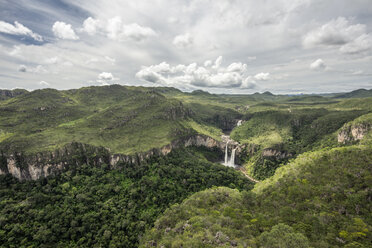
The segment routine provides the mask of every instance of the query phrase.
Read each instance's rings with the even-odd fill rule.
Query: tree
[[[282,223],[277,225],[272,228],[270,232],[264,232],[259,236],[259,241],[262,247],[267,248],[285,248],[289,247],[294,248],[310,248],[309,243],[307,238],[303,234],[294,232],[293,228]]]

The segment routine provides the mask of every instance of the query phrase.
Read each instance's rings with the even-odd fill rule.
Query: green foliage
[[[270,232],[263,232],[259,237],[260,247],[265,248],[279,248],[283,247],[300,248],[310,248],[309,243],[307,238],[303,234],[294,232],[293,228],[284,224],[279,224],[274,226],[273,226]]]
[[[242,190],[248,190],[252,188],[252,184],[240,173],[230,168],[208,162],[202,155],[205,151],[192,148],[184,151],[175,151],[165,157],[154,158],[147,162],[139,165],[124,164],[122,169],[110,170],[104,164],[101,168],[85,166],[77,167],[58,176],[35,181],[19,182],[10,176],[0,175],[0,247],[137,247],[139,239],[146,229],[151,227],[158,216],[171,204],[179,203],[192,193],[214,186],[220,186],[224,185]]]
[[[287,162],[289,158],[294,157],[304,152],[314,150],[324,147],[338,146],[336,136],[334,133],[346,123],[355,119],[365,113],[365,111],[332,111],[322,108],[304,108],[302,109],[257,112],[246,116],[248,119],[243,125],[234,129],[231,134],[232,138],[246,144],[256,144],[259,148],[257,152],[249,156],[246,161],[250,168],[248,169],[255,178],[259,179],[263,179],[273,175],[274,171],[282,164]],[[286,154],[284,157],[268,157],[261,155],[262,151],[267,148],[273,149]]]
[[[91,87],[67,91],[59,91],[50,89],[38,90],[4,101],[0,102],[0,150],[33,153],[48,150],[54,150],[72,142],[78,142],[110,148],[112,152],[130,154],[169,144],[173,140],[190,133],[189,127],[184,127],[182,122],[190,116],[190,111],[183,106],[181,102],[172,99],[168,99],[156,92],[143,88],[127,87],[116,85],[104,87]]]
[[[226,188],[215,188],[194,194],[182,203],[174,205],[163,214],[156,222],[154,228],[148,231],[141,243],[141,247],[180,247],[191,247],[195,243],[202,247],[214,247],[218,246],[227,247],[235,246],[240,247],[352,247],[368,247],[371,242],[372,218],[370,214],[370,193],[372,182],[370,167],[372,163],[372,147],[356,146],[350,146],[325,150],[303,154],[288,164],[278,169],[273,177],[255,185],[253,192],[242,192]]]

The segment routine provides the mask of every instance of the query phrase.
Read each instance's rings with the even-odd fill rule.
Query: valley
[[[275,95],[268,92],[248,95],[217,95],[202,91],[184,92],[174,88],[158,87],[140,87],[113,85],[99,87],[95,86],[64,91],[45,89],[28,92],[24,90],[6,91],[0,101],[0,247],[120,247],[269,247],[276,231],[289,234],[274,238],[285,244],[292,242],[302,244],[294,247],[367,247],[371,240],[371,230],[372,120],[372,94],[368,91],[357,91],[345,94],[315,95]]]

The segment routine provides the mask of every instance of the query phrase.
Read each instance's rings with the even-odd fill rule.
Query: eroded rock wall
[[[27,155],[20,153],[4,154],[3,152],[0,156],[0,174],[10,174],[20,180],[36,180],[40,178],[55,175],[72,167],[84,164],[95,166],[103,164],[107,164],[113,169],[118,168],[123,163],[138,164],[154,156],[166,155],[174,149],[183,147],[196,146],[204,146],[210,148],[216,147],[220,149],[224,149],[224,144],[208,136],[198,134],[174,141],[171,143],[160,148],[155,148],[145,152],[138,153],[133,155],[117,154],[110,153],[109,149],[78,143],[72,143],[67,145],[63,148],[52,152],[44,152],[31,155]]]

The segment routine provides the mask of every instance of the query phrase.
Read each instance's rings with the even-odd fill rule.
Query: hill
[[[335,98],[361,98],[372,97],[372,89],[370,90],[363,89],[359,89],[351,92],[345,93],[341,93],[335,96]]]
[[[6,90],[1,90],[0,88],[0,101],[10,99],[8,98],[12,98],[26,93],[29,91],[22,89]]]
[[[354,146],[308,153],[300,156],[295,160],[278,170],[273,177],[257,184],[252,192],[234,190],[226,188],[214,188],[195,194],[180,204],[176,204],[166,211],[156,222],[154,228],[148,231],[141,243],[141,247],[242,247],[280,247],[306,247],[368,247],[371,242],[371,227],[372,220],[370,215],[371,207],[369,194],[372,181],[370,167],[372,160],[372,148],[363,146]]]
[[[54,150],[72,142],[79,142],[97,146],[103,146],[117,153],[131,154],[168,144],[173,140],[193,132],[185,123],[191,116],[191,111],[180,102],[174,99],[169,99],[151,89],[111,85],[113,86],[81,88],[77,90],[59,91],[51,89],[37,90],[0,103],[0,123],[1,137],[0,150],[33,153],[48,150]]]

